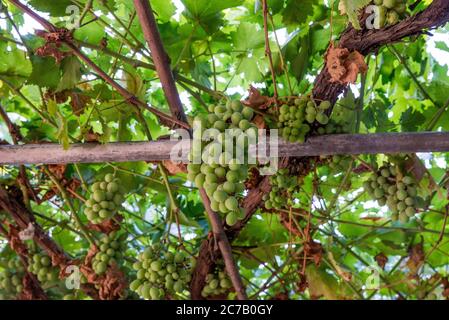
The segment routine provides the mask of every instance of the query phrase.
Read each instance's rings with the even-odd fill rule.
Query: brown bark
[[[356,50],[365,55],[369,53],[374,52],[380,47],[386,44],[396,42],[406,37],[423,33],[423,29],[430,29],[442,26],[449,20],[449,1],[445,0],[435,0],[426,10],[395,25],[381,30],[367,30],[357,31],[351,27],[346,30],[341,37],[339,46],[343,48],[347,48],[351,50]],[[314,98],[320,100],[327,100],[334,104],[338,100],[339,95],[346,92],[347,86],[330,81],[330,75],[326,65],[317,78],[314,85],[313,94]],[[204,279],[207,274],[203,273],[215,262],[216,257],[215,252],[210,251],[211,245],[205,241],[202,245],[193,279],[200,283],[204,283]],[[245,204],[248,209],[247,213],[247,217],[251,216],[257,208],[262,199],[262,189],[253,189],[245,200]],[[245,224],[239,225],[235,229],[231,228],[225,233],[236,237]],[[200,292],[196,291],[198,286],[192,283],[192,298],[197,299],[201,299]],[[259,186],[266,187],[269,179],[265,178]]]

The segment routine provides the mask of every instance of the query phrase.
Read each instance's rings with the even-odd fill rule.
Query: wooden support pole
[[[88,143],[71,145],[68,150],[64,150],[61,145],[55,144],[0,145],[0,165],[41,164],[96,163],[108,162],[151,161],[173,160],[171,154],[176,150],[184,150],[183,160],[190,145],[190,140],[176,141],[160,140],[149,142],[123,142],[103,144]],[[345,154],[374,154],[381,153],[386,154],[428,152],[449,152],[449,133],[443,132],[423,132],[421,133],[392,133],[370,134],[347,134],[316,136],[303,143],[288,143],[280,140],[278,147],[278,157],[294,157]],[[249,150],[255,152],[254,147]]]

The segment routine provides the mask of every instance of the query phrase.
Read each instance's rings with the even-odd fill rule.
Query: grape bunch
[[[145,249],[138,257],[138,261],[133,264],[133,269],[137,271],[137,279],[130,284],[130,289],[138,294],[146,300],[160,300],[165,298],[169,294],[171,295],[184,292],[188,287],[191,280],[191,270],[192,266],[190,262],[182,251],[170,250],[170,248],[157,244]]]
[[[331,107],[331,103],[328,101],[323,101],[318,104],[314,101],[310,95],[304,95],[287,104],[284,104],[279,108],[278,127],[280,131],[280,136],[285,140],[291,142],[304,142],[306,135],[310,130],[310,125],[316,121],[323,125],[328,124],[329,118],[324,112]]]
[[[120,209],[124,199],[125,191],[121,183],[119,178],[115,178],[113,174],[106,174],[103,181],[96,182],[92,185],[90,197],[85,203],[86,207],[84,211],[89,221],[94,224],[98,224],[113,217]]]
[[[113,231],[108,234],[104,234],[101,238],[99,247],[100,251],[96,253],[93,259],[92,264],[93,269],[97,275],[101,275],[105,273],[108,267],[114,263],[119,264],[123,257],[124,253],[127,249],[125,241],[127,237],[126,233],[121,233],[120,235],[117,231]]]
[[[353,128],[355,121],[355,117],[356,113],[349,107],[347,105],[346,107],[343,102],[336,104],[333,108],[332,113],[328,123],[323,127],[318,128],[317,131],[320,134],[336,134],[349,133],[353,132]]]
[[[17,258],[11,258],[3,263],[8,267],[2,272],[0,272],[0,300],[7,299],[12,299],[22,292],[23,288],[22,281],[24,275],[25,269],[21,261]]]
[[[403,223],[405,223],[416,214],[418,208],[417,197],[417,185],[415,180],[412,176],[402,174],[399,166],[388,163],[384,163],[384,165],[375,172],[371,174],[369,180],[363,183],[364,190],[374,199],[376,199],[381,206],[387,205],[392,213],[392,220],[394,221],[398,220]]]
[[[351,167],[353,160],[351,156],[343,155],[335,155],[329,158],[329,167],[333,170],[337,172],[345,172]]]
[[[212,210],[224,214],[227,225],[233,225],[239,220],[244,219],[244,211],[239,205],[239,199],[245,189],[244,182],[247,178],[249,169],[248,146],[257,142],[257,127],[251,123],[254,113],[250,107],[243,107],[240,101],[229,101],[225,104],[211,105],[207,116],[197,116],[194,121],[193,144],[189,155],[188,174],[188,180],[193,181],[198,188],[204,188],[211,203]]]
[[[379,13],[378,21],[379,25],[375,27],[381,28],[398,23],[401,19],[405,17],[407,13],[406,0],[373,0],[374,6],[375,4],[377,8]]]
[[[42,252],[37,252],[32,255],[32,258],[28,266],[28,271],[36,275],[40,283],[44,286],[50,286],[59,279],[59,269],[52,266],[51,259],[46,253]]]
[[[270,182],[272,186],[270,193],[268,195],[264,195],[263,199],[265,202],[265,208],[269,210],[273,208],[279,210],[286,207],[293,205],[291,196],[294,192],[298,191],[299,184],[297,176],[289,175],[288,169],[280,169],[276,174],[270,177]]]
[[[210,296],[216,296],[226,294],[232,286],[232,282],[224,271],[217,271],[214,273],[208,274],[206,277],[206,283],[202,290],[201,294],[204,299]]]

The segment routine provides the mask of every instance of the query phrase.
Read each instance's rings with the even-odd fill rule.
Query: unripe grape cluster
[[[384,163],[384,165],[375,172],[371,174],[369,180],[363,183],[364,190],[374,199],[376,199],[381,206],[387,205],[392,213],[392,220],[394,221],[398,220],[403,223],[405,223],[416,214],[418,206],[417,203],[417,185],[415,180],[411,175],[403,175],[398,165],[392,165],[388,163]]]
[[[239,199],[245,188],[244,183],[248,176],[248,146],[257,142],[258,128],[250,122],[255,114],[251,108],[242,106],[239,100],[230,101],[210,106],[208,116],[197,116],[194,121],[194,142],[188,159],[192,162],[188,165],[188,180],[193,181],[198,188],[204,188],[211,202],[211,209],[224,215],[228,225],[233,225],[239,220],[244,218],[244,211],[239,205]]]
[[[159,300],[163,299],[168,295],[173,295],[177,293],[182,293],[187,290],[191,279],[191,270],[192,266],[189,260],[183,252],[174,250],[162,245],[156,244],[145,249],[138,257],[138,261],[133,264],[133,268],[137,273],[137,279],[130,284],[130,289],[135,292],[143,298],[147,300]]]
[[[22,281],[24,274],[25,270],[21,261],[16,257],[4,261],[7,268],[2,272],[0,272],[0,300],[7,299],[13,299],[17,297],[17,295],[21,293],[23,289]]]
[[[36,275],[40,283],[44,286],[50,286],[55,282],[59,280],[59,269],[52,266],[51,259],[46,253],[42,252],[38,252],[33,254],[31,259],[30,259],[28,267],[28,271]]]
[[[119,178],[115,178],[113,174],[106,174],[103,181],[96,182],[92,185],[90,197],[85,203],[86,207],[84,211],[89,221],[94,224],[98,224],[115,216],[115,215],[120,209],[124,199],[125,190],[124,189]]]
[[[323,127],[318,128],[317,132],[320,134],[336,134],[349,133],[353,132],[353,128],[355,121],[355,112],[348,107],[346,107],[343,103],[339,103],[334,106],[332,112],[329,122]]]
[[[120,233],[116,231],[113,231],[108,234],[104,234],[101,238],[99,247],[100,251],[96,253],[93,259],[92,264],[93,269],[97,275],[101,275],[105,273],[109,266],[115,263],[119,265],[127,248],[125,241],[127,237],[126,233]]]
[[[379,23],[378,28],[382,28],[386,26],[395,24],[397,23],[406,16],[407,12],[406,0],[373,0],[374,6],[375,4],[379,13],[378,21]]]
[[[264,195],[263,199],[265,202],[265,208],[269,210],[273,208],[279,210],[293,205],[291,196],[294,192],[298,191],[299,186],[298,177],[289,174],[288,169],[280,169],[276,174],[270,177],[270,182],[272,187],[270,192],[268,195]]]
[[[316,121],[323,125],[328,124],[329,118],[324,112],[331,107],[331,103],[328,101],[323,101],[320,103],[315,102],[310,95],[304,95],[287,104],[283,104],[279,109],[279,116],[277,125],[280,130],[280,136],[285,140],[291,142],[304,142],[306,135],[310,130],[310,125]]]
[[[351,156],[343,155],[335,155],[331,157],[330,156],[329,166],[331,169],[337,172],[346,172],[351,166],[353,162],[353,160]]]
[[[232,287],[232,282],[224,271],[217,271],[214,273],[208,274],[206,277],[206,283],[202,290],[201,294],[204,299],[210,296],[216,296],[226,294]]]

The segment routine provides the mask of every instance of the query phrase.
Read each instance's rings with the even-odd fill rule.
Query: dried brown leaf
[[[385,254],[381,252],[375,256],[375,259],[377,263],[380,268],[384,269],[387,262],[388,262],[388,258]]]
[[[170,160],[163,160],[162,163],[169,173],[171,175],[175,175],[179,173],[187,173],[187,165],[184,163],[179,162],[179,163],[174,162]]]
[[[241,102],[245,105],[256,109],[262,110],[266,109],[275,102],[275,99],[271,97],[263,96],[260,92],[259,90],[252,86],[250,86],[249,91],[249,95],[247,99]]]
[[[364,60],[364,56],[357,51],[350,52],[347,48],[335,48],[332,44],[328,50],[326,54],[326,60],[329,73],[331,77],[331,82],[337,82],[343,84],[355,83],[357,79],[358,73],[366,73],[368,68]]]

